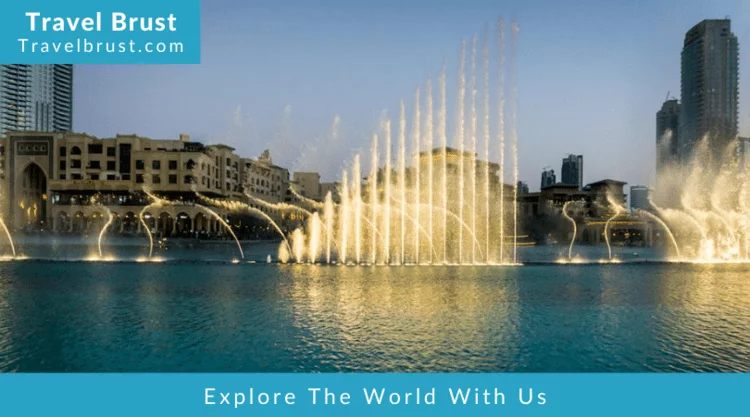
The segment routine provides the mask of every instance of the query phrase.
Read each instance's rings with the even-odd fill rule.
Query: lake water
[[[530,264],[522,267],[383,267],[357,267],[265,264],[266,255],[275,253],[276,244],[245,244],[247,262],[231,263],[240,253],[230,244],[169,245],[158,253],[169,261],[161,263],[113,262],[69,262],[97,251],[92,241],[28,238],[18,243],[19,252],[33,259],[0,263],[0,370],[27,372],[141,372],[145,371],[230,372],[625,372],[750,371],[750,265],[694,265],[639,261],[658,258],[658,253],[644,249],[616,248],[623,264],[546,265],[568,249],[561,247],[521,248],[520,258]],[[146,253],[142,240],[120,241],[107,251],[132,260]],[[576,249],[583,256],[596,260],[606,256],[606,247]]]

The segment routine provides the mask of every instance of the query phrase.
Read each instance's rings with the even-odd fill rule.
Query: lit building
[[[73,66],[68,64],[42,65],[5,64],[0,66],[0,134],[11,131],[42,131],[47,132],[72,130],[73,102]]]
[[[557,183],[557,179],[555,173],[553,169],[544,169],[541,175],[541,183],[540,188],[545,188],[553,185]]]
[[[563,159],[561,173],[561,183],[569,185],[575,185],[581,189],[583,186],[583,155],[571,155]]]
[[[274,165],[269,150],[265,150],[257,159],[243,158],[241,160],[240,176],[242,180],[243,193],[255,199],[255,201],[249,201],[250,206],[259,210],[269,215],[275,220],[280,220],[283,214],[280,210],[257,201],[261,200],[274,204],[291,201],[291,196],[289,191],[290,177],[288,169]]]
[[[671,99],[664,102],[661,108],[656,114],[656,146],[657,174],[661,172],[667,167],[671,166],[679,162],[679,155],[678,151],[679,135],[680,105],[677,99]]]
[[[651,208],[650,200],[652,191],[649,187],[640,185],[630,186],[630,206],[631,210],[647,210]]]
[[[738,106],[739,102],[738,73],[739,50],[737,38],[731,31],[731,23],[729,19],[705,20],[697,24],[686,33],[681,58],[681,87],[680,124],[678,151],[683,162],[690,159],[698,142],[707,136],[712,155],[713,163],[720,164],[722,155],[729,143],[736,138],[738,130]]]
[[[0,140],[0,181],[2,210],[13,229],[29,228],[84,233],[88,230],[99,230],[111,211],[115,223],[114,230],[136,233],[143,227],[137,216],[151,202],[141,190],[148,190],[179,204],[154,206],[143,214],[148,226],[166,236],[195,231],[223,233],[216,220],[194,205],[197,193],[216,199],[235,199],[241,196],[239,173],[239,158],[230,147],[223,145],[206,146],[197,142],[191,142],[187,134],[175,140],[155,140],[135,135],[118,135],[114,138],[100,139],[86,134],[55,132],[10,132]]]

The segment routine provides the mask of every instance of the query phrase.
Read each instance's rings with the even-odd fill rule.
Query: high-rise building
[[[677,99],[669,99],[663,103],[661,109],[656,114],[656,137],[657,173],[661,172],[664,168],[676,163],[679,161],[678,151],[679,135],[680,105]]]
[[[738,78],[738,42],[736,37],[731,31],[731,24],[729,18],[719,20],[705,20],[697,24],[686,33],[681,58],[681,87],[680,126],[678,152],[683,162],[690,158],[698,141],[707,136],[713,163],[720,164],[722,155],[729,143],[736,138],[738,129],[738,105],[739,101]]]
[[[520,195],[529,194],[529,187],[527,183],[522,181],[518,181],[517,184],[517,188],[519,196]]]
[[[562,160],[561,179],[561,183],[568,185],[576,185],[579,189],[583,187],[583,155],[574,155],[572,154]]]
[[[544,169],[541,175],[541,187],[542,189],[553,185],[557,183],[556,175],[553,169]]]
[[[747,171],[750,170],[750,137],[739,137],[739,155],[740,166],[743,171]]]
[[[640,185],[630,186],[630,206],[631,210],[647,210],[651,207],[650,198],[651,194],[651,190],[649,187]]]
[[[48,132],[72,130],[73,105],[73,66],[68,64],[40,65],[7,64],[0,66],[0,134],[10,131],[39,131]]]

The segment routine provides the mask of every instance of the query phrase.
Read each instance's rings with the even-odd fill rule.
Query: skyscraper
[[[65,64],[45,65],[8,64],[10,65],[0,65],[0,132],[33,130],[38,131],[72,131],[72,125],[73,66]]]
[[[579,189],[583,187],[583,155],[574,155],[572,154],[562,160],[561,183],[569,185],[576,185]]]
[[[557,180],[556,175],[553,169],[545,168],[547,169],[544,169],[541,175],[541,186],[539,187],[543,188],[551,186],[555,184]]]
[[[670,164],[677,163],[679,159],[678,153],[679,133],[680,105],[677,99],[669,99],[663,103],[661,110],[656,113],[656,126],[657,174]]]
[[[648,210],[651,206],[650,199],[651,193],[651,189],[648,187],[640,185],[630,186],[630,207],[632,211],[637,209],[644,210]]]
[[[721,163],[721,156],[727,145],[737,137],[739,92],[738,88],[738,40],[732,32],[729,18],[721,20],[704,20],[696,25],[686,33],[681,58],[681,87],[680,126],[678,150],[681,160],[687,161],[695,150],[696,143],[707,136],[713,161],[717,164]]]

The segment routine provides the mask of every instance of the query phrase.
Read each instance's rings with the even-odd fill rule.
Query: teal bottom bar
[[[91,416],[175,415],[184,416],[246,415],[259,416],[486,416],[490,415],[513,416],[666,416],[747,415],[748,409],[744,400],[750,388],[750,374],[2,374],[0,380],[4,415],[64,415]]]

